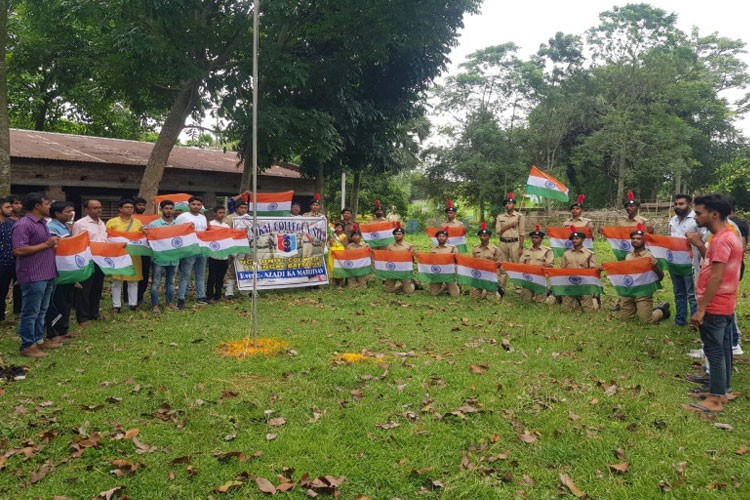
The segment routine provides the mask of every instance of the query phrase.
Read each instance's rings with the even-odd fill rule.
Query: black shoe
[[[185,301],[183,300],[178,299],[177,305],[177,309],[180,310],[184,310],[185,308]]]
[[[611,308],[611,312],[618,312],[621,310],[621,306],[619,302],[618,302]]]
[[[667,301],[662,303],[658,304],[655,309],[660,309],[663,313],[663,319],[669,319],[671,315],[670,310],[670,305]]]
[[[119,314],[121,312],[121,308],[119,307],[115,307],[113,310],[113,311],[115,314]]]
[[[500,295],[501,298],[503,298],[505,294],[505,291],[502,286],[498,285],[497,287],[497,291]]]
[[[25,375],[29,369],[22,366],[18,366],[12,365],[14,366],[10,366],[8,370],[10,375],[14,381],[20,381],[25,379]]]
[[[695,374],[686,376],[687,381],[699,384],[708,384],[709,382],[709,376],[707,375],[700,375]]]

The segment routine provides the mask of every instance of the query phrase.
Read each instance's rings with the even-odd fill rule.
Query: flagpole
[[[253,5],[253,54],[252,59],[253,63],[252,86],[252,182],[253,208],[253,271],[252,294],[252,320],[251,325],[253,341],[253,347],[257,349],[257,273],[259,268],[258,253],[257,206],[257,176],[258,172],[257,157],[257,128],[258,106],[258,63],[259,41],[259,8],[260,0],[254,0]]]

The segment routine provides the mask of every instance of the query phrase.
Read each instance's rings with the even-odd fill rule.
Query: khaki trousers
[[[383,284],[385,292],[392,293],[396,293],[401,292],[407,294],[412,294],[415,290],[415,285],[413,280],[403,280],[385,279]]]
[[[575,310],[580,306],[584,312],[594,312],[596,309],[592,295],[586,295],[582,296],[562,296],[562,304],[561,311],[568,312]]]
[[[663,319],[663,310],[653,308],[653,297],[640,297],[636,298],[630,297],[619,297],[620,307],[619,320],[628,320],[637,315],[640,321],[647,324],[653,324]]]
[[[429,283],[429,293],[434,296],[440,295],[442,293],[447,290],[450,295],[455,297],[460,295],[460,289],[457,283],[453,282],[449,283]]]

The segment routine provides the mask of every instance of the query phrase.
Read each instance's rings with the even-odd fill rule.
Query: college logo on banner
[[[284,252],[294,252],[297,248],[297,239],[295,234],[279,234],[277,237],[278,249]]]

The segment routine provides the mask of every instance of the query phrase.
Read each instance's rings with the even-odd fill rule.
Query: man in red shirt
[[[731,201],[718,193],[696,197],[694,201],[695,219],[698,227],[705,227],[711,232],[712,236],[705,246],[699,245],[703,257],[697,281],[696,292],[698,301],[697,308],[690,321],[699,328],[704,350],[710,369],[708,391],[701,402],[682,406],[688,410],[702,412],[721,412],[728,399],[728,390],[731,386],[732,356],[731,333],[743,254],[742,245],[737,235],[728,228],[727,220],[732,208]],[[691,241],[700,239],[696,232],[687,236]]]

